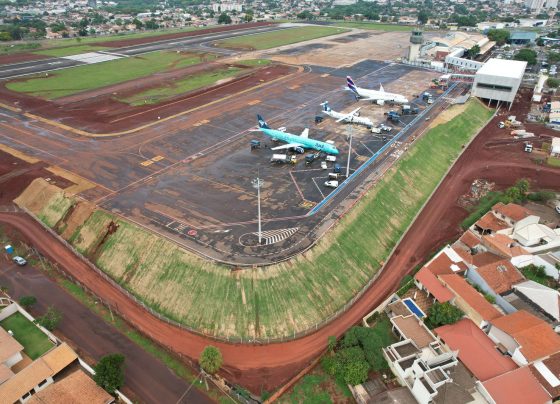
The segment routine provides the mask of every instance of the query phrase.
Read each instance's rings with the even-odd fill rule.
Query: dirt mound
[[[61,235],[64,239],[68,240],[72,236],[79,226],[80,226],[91,216],[95,209],[94,205],[86,201],[79,201],[74,207],[71,213],[69,213],[65,219],[65,224],[66,226]]]

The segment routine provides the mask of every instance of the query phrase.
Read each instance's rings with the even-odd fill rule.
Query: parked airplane
[[[260,115],[257,115],[259,130],[269,137],[286,142],[286,144],[272,148],[270,150],[292,149],[292,148],[299,152],[303,152],[304,149],[312,149],[324,152],[333,155],[338,155],[339,153],[338,149],[334,146],[328,143],[308,138],[309,129],[305,128],[299,136],[279,130],[271,129],[265,121]]]
[[[374,125],[370,119],[366,117],[360,117],[358,112],[362,108],[358,108],[347,114],[335,111],[331,109],[327,101],[323,102],[325,103],[320,104],[323,108],[323,113],[338,120],[335,122],[339,122],[354,123],[364,125],[370,128]]]
[[[384,105],[385,102],[400,104],[407,104],[408,102],[407,98],[399,94],[390,93],[386,92],[380,83],[380,90],[370,90],[362,88],[356,86],[354,82],[350,76],[347,76],[347,85],[350,90],[356,95],[356,98],[360,98],[362,100],[375,102],[379,105]]]

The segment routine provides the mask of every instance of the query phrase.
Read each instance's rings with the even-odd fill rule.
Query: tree
[[[555,78],[550,77],[550,78],[547,79],[546,83],[548,87],[553,88],[558,88],[560,85],[560,80]]]
[[[12,39],[12,37],[9,32],[0,32],[0,41],[11,41]]]
[[[145,22],[145,28],[148,29],[154,30],[159,28],[159,26],[154,18],[153,18],[150,20]]]
[[[141,22],[143,21],[141,21],[136,18],[133,18],[135,19],[131,22],[137,27],[135,28],[139,30],[142,29],[143,25],[145,25]]]
[[[36,304],[37,300],[36,297],[32,296],[22,296],[19,300],[19,304],[27,310],[29,310],[32,306]]]
[[[308,9],[297,14],[297,18],[300,20],[313,20],[315,17]]]
[[[199,362],[200,365],[203,370],[210,374],[214,374],[218,372],[222,366],[223,360],[221,353],[219,349],[213,346],[207,346],[200,355]]]
[[[427,323],[431,328],[434,328],[442,325],[451,324],[455,323],[463,317],[463,312],[458,308],[447,302],[441,304],[437,302],[430,307],[428,312]]]
[[[336,345],[337,341],[335,336],[329,336],[328,339],[327,345],[327,349],[329,352],[333,352]]]
[[[560,61],[560,52],[559,52],[552,51],[547,54],[548,62],[551,63],[556,63]]]
[[[524,196],[529,190],[530,184],[528,180],[524,178],[517,180],[514,186],[519,189],[519,190]]]
[[[244,18],[245,22],[249,22],[253,20],[254,18],[254,13],[252,9],[250,9],[246,11]]]
[[[84,37],[88,35],[88,32],[86,28],[81,28],[78,32],[79,36]]]
[[[49,306],[46,313],[42,316],[36,319],[37,323],[45,328],[50,331],[53,331],[58,325],[62,319],[62,315],[57,309],[52,306]]]
[[[101,359],[95,367],[94,369],[96,373],[93,378],[96,383],[110,394],[114,394],[115,391],[123,386],[124,382],[124,372],[123,368],[125,357],[121,354],[110,354],[101,358]]]
[[[345,365],[344,374],[344,382],[353,386],[360,384],[366,381],[368,377],[369,369],[369,365],[366,361],[358,361],[349,363]]]
[[[499,46],[503,45],[507,42],[508,42],[510,37],[510,33],[508,30],[502,29],[490,29],[487,34],[488,38],[492,41],[495,41]]]
[[[524,48],[520,50],[519,50],[517,54],[513,56],[515,60],[526,61],[530,65],[535,65],[537,61],[537,53],[533,50],[528,48]]]
[[[418,14],[417,18],[418,20],[421,24],[426,24],[429,19],[430,15],[430,14],[428,10],[421,10]]]
[[[480,52],[480,46],[477,44],[474,45],[474,46],[470,48],[467,52],[467,56],[471,58],[475,58]]]
[[[220,15],[218,18],[218,24],[231,24],[232,22],[232,21],[231,17],[224,12],[220,14]]]

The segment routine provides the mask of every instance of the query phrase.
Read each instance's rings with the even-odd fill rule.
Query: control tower
[[[411,32],[409,49],[407,57],[408,61],[413,61],[417,59],[420,55],[420,49],[422,45],[424,40],[423,36],[423,32],[420,28],[416,28]]]

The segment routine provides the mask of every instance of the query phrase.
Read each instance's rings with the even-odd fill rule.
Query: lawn
[[[42,355],[54,346],[45,334],[41,331],[30,321],[18,312],[8,317],[0,322],[0,326],[6,330],[12,330],[14,337],[24,348],[25,354],[34,360]]]
[[[65,69],[50,73],[48,77],[43,76],[17,80],[9,82],[6,86],[11,90],[28,94],[47,99],[55,99],[74,94],[144,77],[156,73],[200,63],[203,59],[207,61],[208,55],[190,53],[186,54],[173,52],[153,52],[141,56],[125,58],[94,64]]]
[[[218,81],[237,76],[250,71],[250,69],[245,69],[238,67],[224,67],[218,69],[194,75],[187,76],[168,85],[155,88],[129,96],[125,98],[118,98],[119,101],[135,106],[150,104],[157,104],[178,95],[212,85]],[[237,63],[248,66],[258,66],[260,61],[249,60]],[[263,59],[263,65],[267,64],[269,61]]]
[[[369,30],[392,31],[410,31],[415,27],[411,26],[392,24],[387,24],[371,22],[339,22],[335,21],[334,25],[338,27],[350,28],[365,29]]]
[[[96,248],[104,231],[99,229],[100,217],[93,213],[69,239],[90,257],[104,271],[143,302],[171,319],[208,334],[234,340],[250,338],[264,339],[293,336],[297,332],[305,331],[332,315],[361,290],[380,268],[401,236],[464,146],[491,116],[492,112],[476,100],[471,100],[465,111],[450,121],[437,126],[418,139],[399,161],[361,201],[310,251],[288,262],[268,267],[246,269],[232,273],[229,268],[215,264],[188,253],[177,245],[129,222],[113,217],[120,226],[116,232],[108,236],[101,248]],[[72,221],[72,214],[63,220]]]
[[[550,156],[547,160],[547,164],[554,167],[560,167],[560,158]]]
[[[259,50],[268,49],[290,44],[346,32],[346,29],[331,27],[308,26],[304,27],[289,28],[284,30],[241,36],[217,42],[217,46],[228,48],[237,49]]]
[[[60,47],[40,50],[32,53],[43,55],[55,57],[60,57],[74,55],[82,53],[93,52],[109,49],[106,47],[87,45],[76,45],[74,46]]]

